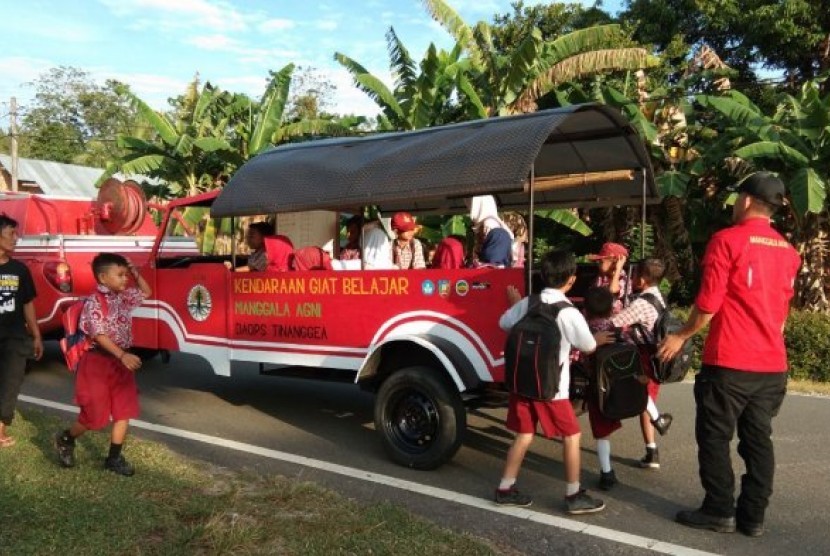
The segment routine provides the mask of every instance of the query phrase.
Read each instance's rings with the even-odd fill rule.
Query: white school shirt
[[[596,342],[583,315],[575,307],[567,307],[560,310],[556,321],[561,333],[559,360],[562,365],[558,390],[553,400],[569,399],[570,377],[570,354],[573,346],[584,353],[592,353],[596,348]],[[529,298],[525,297],[505,312],[499,320],[499,326],[507,332],[527,313]],[[552,304],[562,301],[568,301],[566,296],[561,290],[553,288],[545,288],[540,294],[542,303]]]

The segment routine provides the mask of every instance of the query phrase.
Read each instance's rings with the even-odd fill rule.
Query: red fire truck
[[[503,381],[505,336],[496,323],[507,306],[505,290],[511,283],[526,292],[534,274],[532,263],[523,269],[329,270],[297,272],[237,272],[228,268],[245,263],[232,246],[230,254],[207,252],[184,256],[172,249],[183,233],[175,218],[184,211],[203,210],[213,218],[232,222],[243,216],[270,215],[275,221],[275,233],[288,235],[296,247],[334,243],[336,255],[338,211],[351,212],[370,205],[388,216],[401,209],[416,214],[458,214],[468,212],[466,200],[475,195],[495,195],[501,210],[518,210],[526,214],[542,208],[601,206],[647,203],[657,197],[649,160],[641,140],[620,114],[606,107],[589,105],[399,133],[317,141],[278,147],[252,159],[237,172],[223,190],[169,203],[151,257],[141,272],[153,284],[154,296],[134,313],[135,341],[140,347],[200,354],[217,375],[231,376],[234,362],[258,362],[265,371],[293,376],[340,378],[376,393],[375,426],[391,459],[400,464],[422,469],[434,468],[451,458],[461,444],[466,424],[465,405],[482,402]]]

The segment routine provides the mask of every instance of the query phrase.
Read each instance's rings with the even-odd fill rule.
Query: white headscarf
[[[377,223],[372,223],[365,226],[363,232],[363,259],[366,269],[391,269],[396,268],[393,262],[392,243],[390,238],[386,231],[381,228]]]
[[[492,195],[484,195],[471,198],[470,217],[474,226],[482,229],[482,236],[486,236],[489,231],[496,228],[502,228],[508,231],[513,239],[513,234],[509,227],[503,222],[499,216],[496,201]]]

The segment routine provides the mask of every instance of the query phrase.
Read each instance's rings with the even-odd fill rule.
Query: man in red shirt
[[[702,262],[702,283],[693,309],[686,324],[677,334],[667,336],[657,354],[666,361],[677,354],[685,341],[711,323],[704,347],[702,367],[696,378],[694,390],[697,410],[695,432],[698,449],[699,475],[706,494],[700,509],[678,512],[676,520],[684,525],[721,532],[733,532],[737,528],[747,536],[760,536],[763,532],[764,515],[772,490],[775,463],[771,432],[771,420],[778,412],[786,392],[787,362],[783,331],[800,259],[794,248],[770,226],[770,216],[785,203],[785,186],[775,175],[759,171],[739,183],[737,199],[733,208],[733,226],[712,235]],[[735,480],[730,457],[730,445],[737,426],[738,452],[745,462],[746,472],[741,481],[741,491],[736,504],[734,497]]]

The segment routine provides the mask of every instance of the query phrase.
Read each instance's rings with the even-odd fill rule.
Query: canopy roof
[[[304,211],[318,209],[339,210],[376,204],[386,214],[397,210],[448,214],[466,211],[465,199],[477,195],[493,194],[497,199],[500,210],[527,210],[529,201],[529,183],[532,170],[535,207],[581,207],[637,204],[656,201],[658,196],[647,152],[633,127],[615,110],[601,105],[582,105],[516,116],[487,119],[414,131],[355,138],[330,139],[281,146],[262,153],[246,163],[235,174],[212,205],[213,217]]]

